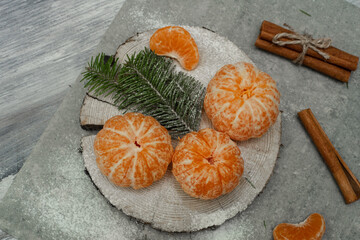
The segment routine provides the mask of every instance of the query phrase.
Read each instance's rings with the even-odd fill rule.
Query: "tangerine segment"
[[[112,182],[116,185],[124,187],[130,186],[135,189],[146,187],[163,177],[172,158],[173,150],[171,143],[171,138],[167,130],[163,127],[152,117],[143,115],[139,113],[128,113],[123,116],[115,116],[106,121],[103,129],[97,134],[94,144],[94,149],[97,164],[101,172]]]
[[[280,94],[276,87],[275,81],[266,73],[260,71],[250,63],[242,62],[225,65],[216,73],[213,79],[209,82],[204,102],[204,107],[207,115],[212,122],[216,130],[226,133],[234,140],[240,141],[262,136],[275,122],[279,113],[278,106],[280,102]]]
[[[322,215],[318,213],[314,213],[309,216],[306,220],[301,223],[297,224],[282,223],[276,226],[274,230],[273,229],[273,234],[274,240],[285,240],[289,239],[294,240],[320,240],[325,232],[325,221]]]
[[[167,56],[176,59],[184,69],[189,70],[193,70],[197,65],[199,61],[199,57],[198,48],[194,40],[188,31],[181,27],[175,26],[168,26],[163,28],[159,29],[154,33],[150,39],[150,49],[158,55]]]
[[[172,159],[173,163],[173,167],[172,172],[178,182],[186,193],[193,197],[204,199],[213,199],[230,192],[237,186],[244,169],[244,162],[241,156],[241,153],[237,145],[232,141],[228,135],[208,128],[204,128],[198,132],[191,132],[182,138],[176,148]]]

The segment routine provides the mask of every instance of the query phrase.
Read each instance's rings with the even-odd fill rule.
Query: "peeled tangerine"
[[[162,178],[165,173],[173,155],[173,149],[171,143],[171,138],[166,129],[162,126],[152,117],[143,115],[139,113],[128,113],[123,116],[116,116],[106,121],[102,130],[97,134],[94,145],[94,149],[96,157],[97,164],[101,172],[112,182],[116,185],[123,187],[130,186],[135,189],[143,188]]]
[[[207,128],[196,132],[191,132],[182,138],[176,148],[173,157],[173,174],[185,192],[193,197],[204,199],[211,199],[216,198],[223,194],[231,192],[238,184],[244,169],[244,163],[238,146],[226,134],[218,132],[212,129]]]
[[[150,49],[158,55],[167,56],[176,59],[184,69],[189,70],[193,70],[198,65],[199,59],[199,54],[197,45],[192,37],[188,31],[181,27],[177,26],[168,26],[163,28],[159,29],[154,33],[150,39]]]
[[[287,239],[296,240],[318,240],[322,239],[322,237],[325,231],[325,221],[322,215],[318,213],[313,213],[304,221],[298,224],[282,223],[276,226],[274,230],[273,229],[273,234],[274,240],[289,240]]]
[[[215,75],[208,85],[204,103],[204,107],[207,115],[212,122],[216,130],[226,133],[234,140],[241,141],[262,136],[275,122],[279,113],[280,94],[276,87],[275,81],[266,73],[262,72],[250,63],[242,62],[223,66]]]

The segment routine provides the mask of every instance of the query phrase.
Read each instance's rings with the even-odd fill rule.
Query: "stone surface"
[[[282,95],[281,106],[283,113],[282,143],[283,143],[274,173],[264,191],[247,210],[236,216],[215,229],[208,229],[190,234],[185,233],[173,234],[159,231],[130,219],[121,212],[110,206],[92,184],[84,173],[84,168],[78,149],[81,137],[90,134],[80,128],[78,116],[84,92],[78,79],[71,89],[6,195],[0,204],[0,228],[18,238],[29,239],[41,238],[46,239],[158,239],[232,239],[236,238],[253,239],[271,239],[272,229],[280,222],[299,222],[313,212],[320,212],[325,218],[327,229],[323,239],[358,239],[360,228],[360,201],[349,205],[345,204],[333,178],[302,127],[296,115],[298,111],[310,107],[337,149],[355,175],[360,178],[359,150],[360,120],[360,75],[359,70],[353,73],[348,86],[306,68],[292,65],[289,61],[254,48],[254,44],[262,20],[265,19],[279,24],[286,22],[296,29],[305,30],[318,36],[328,36],[332,38],[334,46],[360,56],[360,30],[358,26],[360,15],[359,9],[348,3],[341,1],[285,1],[265,0],[253,2],[239,1],[210,2],[206,1],[170,1],[155,0],[146,2],[140,1],[127,1],[93,54],[103,51],[111,55],[121,42],[138,32],[170,24],[204,26],[230,39],[250,57],[260,69],[269,73],[277,82]],[[299,8],[309,13],[311,17],[301,13]]]

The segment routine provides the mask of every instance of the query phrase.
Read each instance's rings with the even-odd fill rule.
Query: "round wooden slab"
[[[281,131],[281,116],[279,115],[276,122],[265,135],[257,139],[253,139],[243,142],[238,142],[245,164],[244,174],[239,184],[233,192],[212,200],[202,200],[190,197],[183,191],[169,169],[161,180],[144,189],[136,190],[118,187],[114,185],[104,176],[100,172],[96,164],[96,160],[93,150],[93,144],[95,136],[86,137],[82,139],[83,156],[85,165],[93,181],[105,197],[115,206],[126,214],[150,224],[155,228],[170,232],[195,231],[212,226],[221,224],[246,208],[262,190],[271,176],[279,151]],[[193,76],[206,86],[214,75],[223,65],[240,61],[252,62],[247,56],[230,41],[208,30],[202,28],[185,26],[197,43],[201,61],[196,69],[187,73]],[[82,110],[83,120],[95,125],[102,125],[106,119],[122,113],[111,105],[110,99],[97,99],[87,95]],[[150,46],[149,40],[155,29],[132,37],[119,47],[116,54],[121,63],[126,60],[126,56]],[[212,127],[211,122],[203,111],[200,128]],[[176,62],[178,71],[184,71]]]

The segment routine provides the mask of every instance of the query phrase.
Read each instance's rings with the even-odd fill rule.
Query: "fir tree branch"
[[[118,60],[111,57],[104,62],[105,54],[100,54],[89,62],[88,66],[83,74],[82,81],[86,81],[85,87],[96,95],[108,96],[111,95],[115,105],[120,109],[131,109],[131,111],[138,111],[156,118],[163,126],[169,130],[172,137],[175,138],[180,137],[191,131],[197,131],[200,125],[201,113],[205,91],[204,86],[198,81],[182,72],[176,72],[171,60],[164,57],[158,56],[146,48],[137,54],[131,55],[123,65],[118,64]]]

